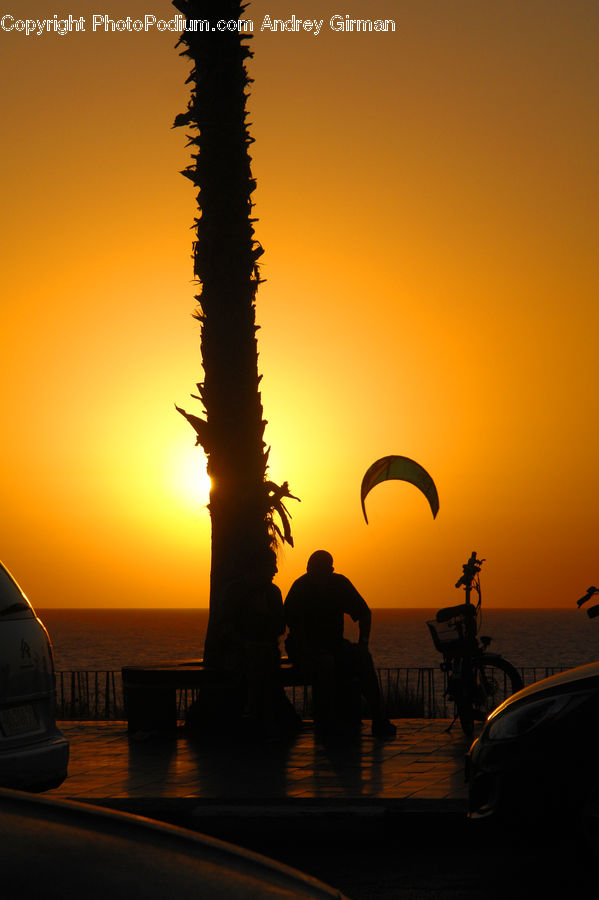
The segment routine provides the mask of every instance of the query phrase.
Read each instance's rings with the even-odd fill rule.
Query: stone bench
[[[176,729],[178,720],[177,699],[177,689],[200,689],[205,686],[224,684],[228,681],[227,673],[206,667],[201,659],[148,666],[126,666],[122,668],[123,693],[129,732],[168,732]],[[282,686],[287,687],[304,685],[308,683],[285,657],[281,661],[279,672]]]

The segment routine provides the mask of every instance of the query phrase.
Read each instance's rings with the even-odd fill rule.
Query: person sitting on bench
[[[332,732],[344,730],[348,723],[339,720],[344,705],[342,693],[352,679],[357,679],[361,693],[366,700],[367,711],[372,717],[372,734],[382,738],[395,737],[396,729],[384,714],[378,679],[368,647],[371,624],[371,612],[365,601],[346,576],[335,573],[331,553],[319,549],[309,557],[306,573],[292,584],[284,604],[285,621],[289,631],[285,644],[289,659],[307,679],[314,683],[314,720],[320,730]],[[345,613],[358,623],[359,637],[356,645],[343,637]]]

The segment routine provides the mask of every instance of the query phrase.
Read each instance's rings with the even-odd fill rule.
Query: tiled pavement
[[[397,739],[385,743],[371,739],[366,723],[361,738],[351,744],[326,746],[318,741],[309,725],[290,746],[243,741],[235,745],[195,744],[182,734],[169,738],[128,739],[125,722],[62,722],[60,726],[71,742],[70,776],[60,788],[47,792],[46,797],[72,798],[160,819],[260,852],[317,877],[358,900],[422,900],[433,897],[491,900],[497,898],[591,897],[597,895],[595,858],[560,847],[552,854],[544,840],[535,845],[532,834],[520,842],[507,832],[481,832],[465,817],[466,803],[463,763],[468,744],[457,725],[447,734],[448,720],[399,719]]]
[[[236,743],[192,742],[182,732],[172,737],[127,736],[126,722],[63,722],[59,725],[72,744],[68,779],[49,795],[112,805],[139,812],[186,808],[241,811],[275,809],[297,812],[307,808],[324,807],[366,813],[373,810],[430,811],[465,811],[464,757],[468,744],[457,725],[447,733],[448,720],[403,719],[397,721],[397,738],[384,742],[371,737],[366,722],[361,735],[348,742],[325,744],[319,741],[309,723],[291,744],[268,743],[245,740]]]

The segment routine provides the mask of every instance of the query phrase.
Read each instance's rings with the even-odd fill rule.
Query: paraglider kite
[[[376,485],[387,480],[400,480],[408,482],[414,485],[424,494],[428,500],[434,519],[439,511],[439,502],[437,490],[433,479],[423,467],[413,460],[407,457],[395,455],[389,455],[378,460],[370,466],[363,478],[361,488],[361,501],[364,518],[368,524],[365,507],[365,499],[370,490]]]

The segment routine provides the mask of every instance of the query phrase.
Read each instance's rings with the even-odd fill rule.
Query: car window
[[[9,615],[13,613],[19,613],[34,616],[33,611],[27,600],[15,582],[6,570],[0,564],[0,617]]]

